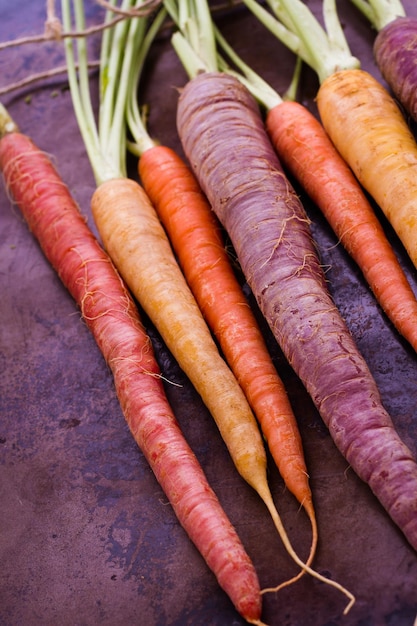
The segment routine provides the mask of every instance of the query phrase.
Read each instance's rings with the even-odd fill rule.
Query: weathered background
[[[243,622],[184,533],[129,432],[115,396],[112,378],[74,303],[47,262],[4,188],[0,185],[0,623],[4,626],[121,626],[136,624],[150,626],[237,626]],[[276,595],[265,595],[263,619],[271,626],[411,626],[417,614],[417,557],[368,489],[345,464],[303,388],[283,359],[277,346],[260,318],[276,367],[285,380],[302,434],[318,518],[321,539],[314,567],[347,586],[358,598],[348,617],[341,616],[346,600],[337,591],[308,577]],[[377,305],[362,278],[314,206],[306,201],[331,291],[379,385],[384,402],[404,439],[417,454],[417,357],[393,329]],[[149,323],[148,327],[166,378],[178,383],[166,389],[183,429],[257,568],[262,586],[274,585],[297,570],[286,555],[262,503],[235,472],[210,416]],[[64,75],[0,96],[19,125],[44,150],[50,153],[93,228],[88,204],[95,184],[73,114]],[[150,105],[150,131],[165,143],[180,151],[175,125],[177,90],[187,80],[167,37],[160,37],[150,56],[140,98]],[[281,93],[288,87],[294,58],[241,8],[218,21],[224,33],[252,65]],[[0,87],[5,87],[32,74],[63,63],[62,43],[28,45],[0,50]],[[0,42],[42,32],[45,16],[44,1],[0,0]],[[290,536],[299,552],[306,555],[310,539],[308,523],[271,463],[270,478],[274,496]],[[353,53],[361,59],[364,68],[380,78],[372,57],[373,31],[347,0],[339,1],[340,12]],[[300,97],[313,111],[317,82],[314,74],[305,69]],[[410,281],[417,291],[417,274],[391,229],[386,229]],[[97,22],[103,11],[88,1],[89,20]],[[412,0],[403,2],[410,15],[417,15],[417,4]],[[309,5],[319,12],[320,1],[310,0]]]

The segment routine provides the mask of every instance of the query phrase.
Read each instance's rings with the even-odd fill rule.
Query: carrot
[[[133,437],[143,453],[171,504],[179,521],[241,614],[254,624],[260,624],[261,602],[257,574],[234,529],[209,485],[201,467],[182,434],[165,394],[160,373],[151,345],[131,296],[111,262],[88,227],[68,189],[49,159],[29,138],[19,132],[6,111],[1,109],[0,165],[7,188],[20,208],[33,234],[38,241],[45,255],[80,308],[83,317],[112,372],[116,391],[125,417]]]
[[[232,70],[232,74],[240,78],[266,110],[266,128],[283,166],[290,172],[320,209],[342,244],[361,270],[378,302],[399,333],[408,340],[411,346],[417,351],[417,299],[369,201],[345,160],[340,155],[321,124],[307,108],[294,101],[288,93],[283,98],[241,61],[217,30],[217,38],[223,49],[244,74]],[[224,61],[225,71],[231,71]]]
[[[308,8],[299,0],[281,0],[282,19],[293,26],[286,26],[294,40],[289,44],[318,75],[320,86],[316,98],[321,121],[337,150],[348,164],[364,188],[380,207],[402,242],[413,263],[417,268],[417,215],[415,204],[417,193],[417,145],[414,137],[396,103],[380,82],[367,72],[361,69],[359,60],[352,56],[337,18],[334,0],[325,0],[325,15],[331,36],[323,29]],[[276,33],[284,44],[290,42],[277,31]]]
[[[167,233],[188,283],[209,326],[216,337],[226,359],[239,382],[260,424],[267,443],[285,484],[306,510],[312,526],[312,543],[307,563],[311,562],[315,553],[318,539],[317,524],[299,430],[283,383],[274,366],[258,324],[233,270],[226,250],[220,225],[190,168],[181,157],[171,149],[152,140],[147,131],[138,107],[138,87],[145,50],[142,49],[141,62],[136,62],[137,75],[132,87],[128,110],[128,124],[135,141],[130,143],[130,150],[139,156],[138,170],[141,181]]]
[[[210,203],[230,237],[243,271],[262,311],[284,354],[306,387],[339,449],[356,472],[370,487],[413,546],[417,549],[417,464],[411,452],[400,438],[387,411],[383,407],[378,389],[369,369],[330,296],[309,227],[306,213],[283,171],[267,135],[257,103],[239,80],[222,72],[198,73],[183,89],[178,101],[177,126],[184,150]]]
[[[216,423],[236,468],[242,477],[262,498],[287,551],[298,564],[307,569],[295,553],[289,541],[277,511],[268,485],[266,453],[258,425],[239,383],[222,357],[174,256],[169,240],[146,193],[137,181],[122,176],[123,152],[119,144],[116,149],[114,141],[126,143],[125,112],[128,86],[137,49],[145,35],[142,18],[134,19],[107,31],[102,43],[101,71],[101,98],[98,120],[105,124],[98,132],[94,125],[86,65],[82,63],[80,69],[83,73],[77,81],[71,37],[66,40],[68,75],[75,112],[97,182],[91,202],[92,213],[103,244],[132,293],[158,330],[168,348],[201,397]],[[64,26],[69,33],[71,26],[71,18],[68,0],[64,0]],[[80,30],[83,26],[83,11],[76,3],[76,24]],[[83,37],[78,40],[79,49],[86,45]],[[81,58],[86,58],[85,50],[81,48]],[[316,572],[316,577],[326,580]]]

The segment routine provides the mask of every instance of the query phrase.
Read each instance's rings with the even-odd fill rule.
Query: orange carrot
[[[3,172],[6,186],[19,206],[33,234],[39,242],[46,256],[75,300],[105,359],[111,369],[117,394],[132,435],[148,461],[183,527],[217,577],[219,583],[231,599],[237,610],[251,623],[260,625],[261,601],[259,584],[256,572],[236,533],[209,484],[195,456],[183,436],[164,392],[161,376],[150,341],[141,323],[137,308],[109,258],[100,246],[87,225],[69,191],[48,158],[25,136],[19,133],[9,117],[2,110],[1,128],[7,130],[0,140],[0,167]]]
[[[139,161],[139,173],[143,184],[167,232],[192,291],[226,358],[244,391],[260,423],[270,450],[286,485],[307,511],[313,528],[313,543],[309,561],[313,556],[317,543],[317,527],[300,434],[285,388],[274,367],[261,332],[232,268],[224,243],[219,223],[191,170],[175,152],[167,147],[156,145],[152,148],[144,151]]]

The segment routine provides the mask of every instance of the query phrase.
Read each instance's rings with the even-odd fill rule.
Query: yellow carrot
[[[325,128],[339,152],[348,163],[360,182],[380,207],[398,235],[415,266],[417,267],[417,143],[397,104],[383,86],[367,72],[359,69],[334,73],[323,82],[317,94],[317,103],[322,122]]]

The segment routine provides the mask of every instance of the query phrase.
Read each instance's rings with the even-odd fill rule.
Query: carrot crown
[[[126,117],[127,126],[131,133],[133,140],[127,140],[127,147],[131,153],[140,156],[148,149],[154,146],[157,142],[152,139],[147,131],[145,117],[139,106],[139,101],[138,94],[140,81],[146,57],[153,41],[160,29],[167,15],[166,9],[162,8],[154,18],[146,34],[142,39],[138,47],[137,54],[131,68],[131,74],[127,90]]]
[[[300,76],[300,63],[297,62],[293,80],[283,98],[264,80],[242,60],[227,42],[213,21],[207,3],[200,0],[182,3],[174,0],[165,0],[164,4],[178,29],[173,35],[171,40],[174,48],[190,79],[202,72],[214,71],[223,72],[238,78],[252,94],[255,99],[268,110],[280,103],[284,99],[294,99]],[[223,54],[219,53],[220,48]]]

